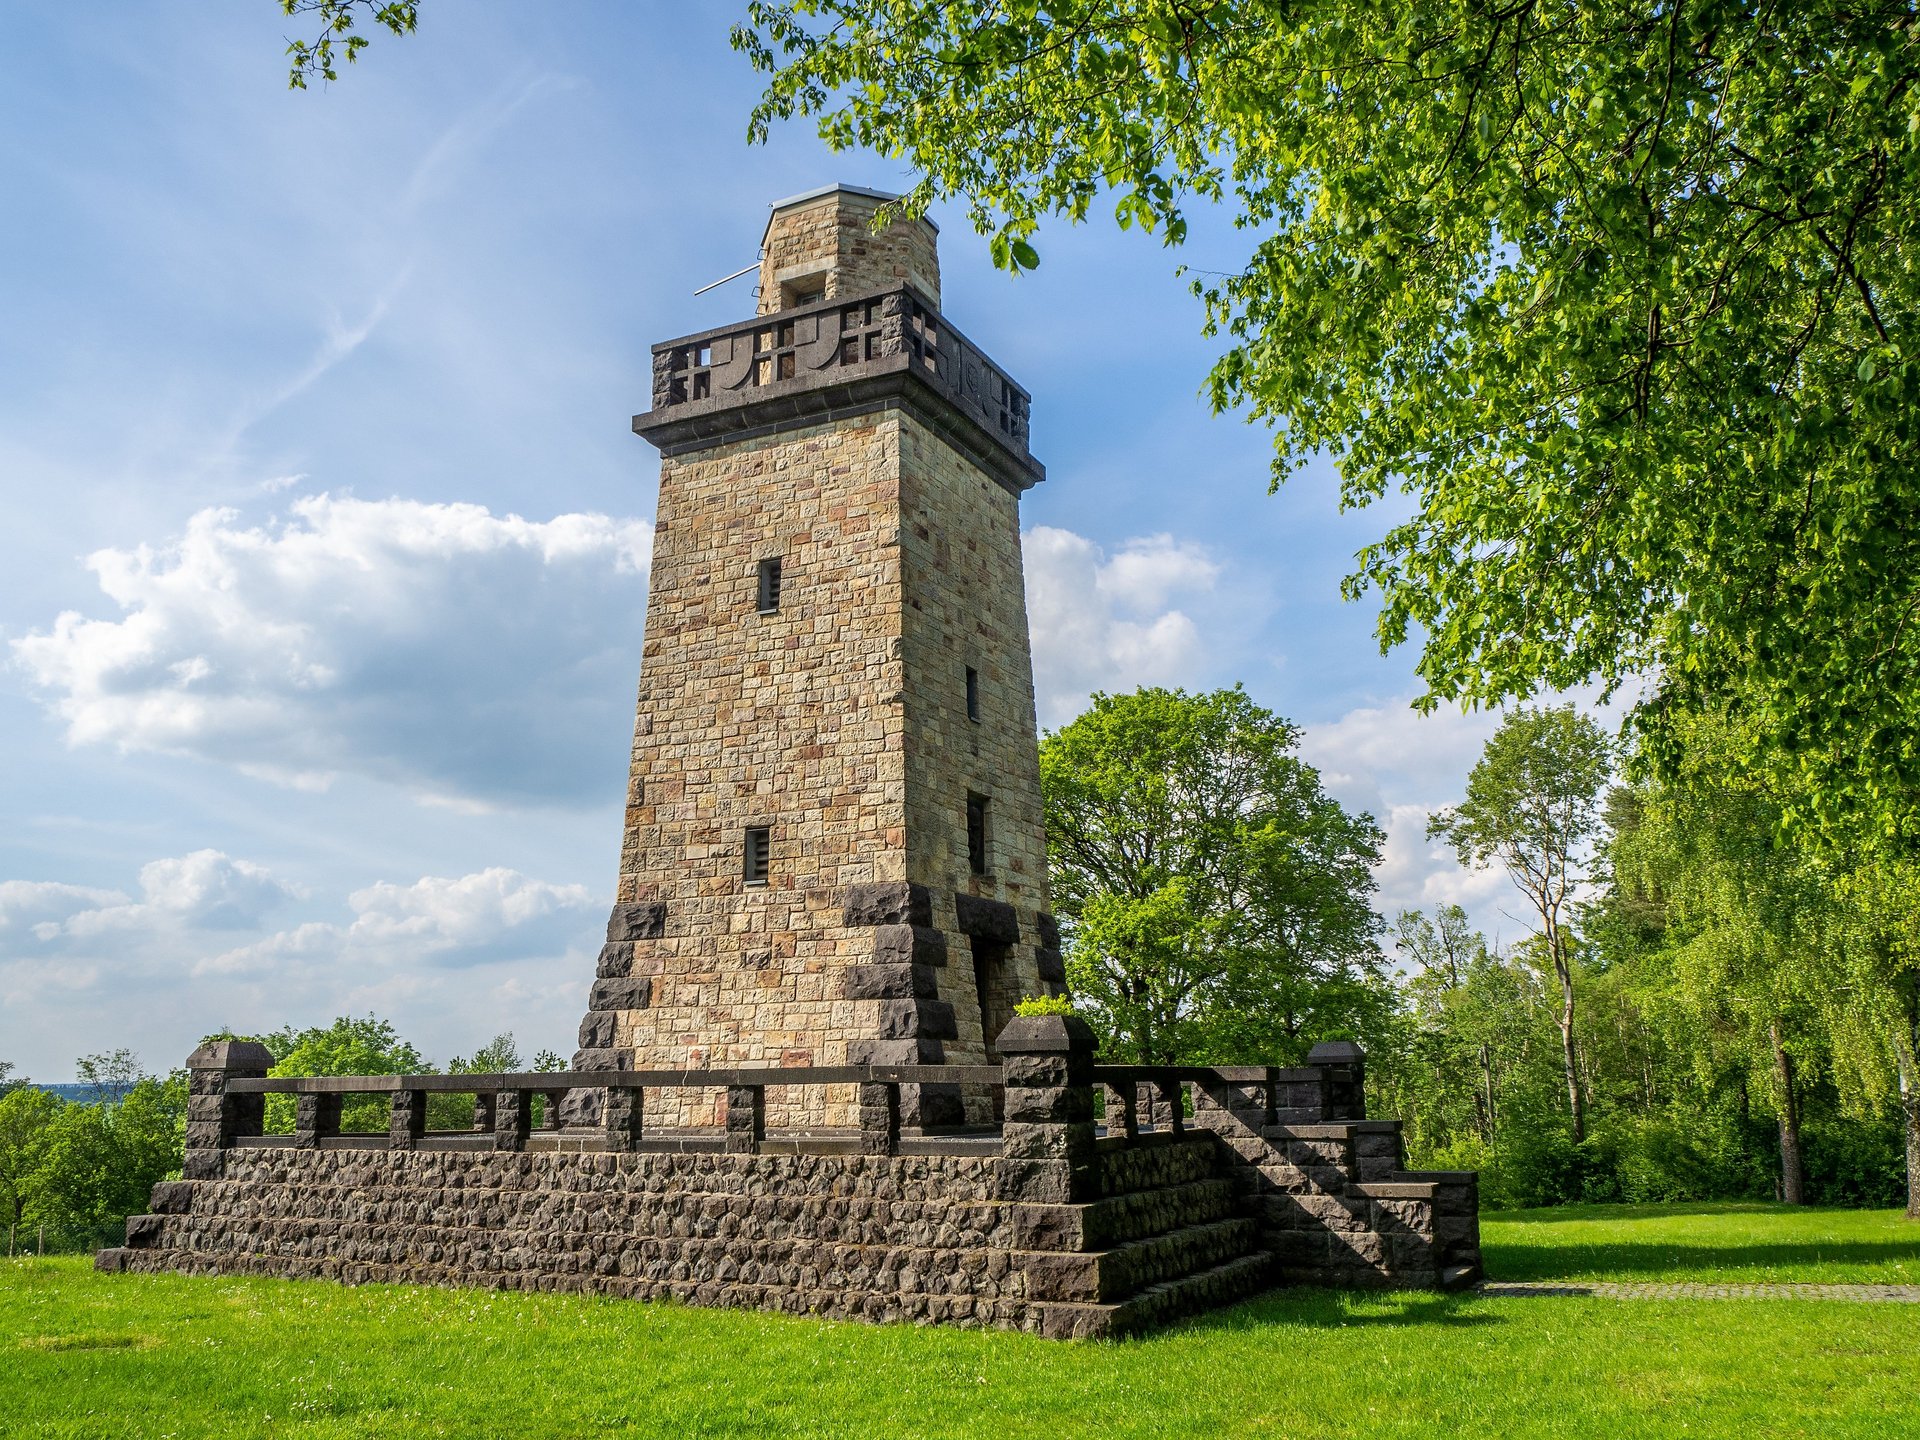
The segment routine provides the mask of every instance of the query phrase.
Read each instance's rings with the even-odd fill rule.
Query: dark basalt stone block
[[[657,938],[664,934],[667,908],[663,901],[613,906],[607,929],[607,940],[615,942]]]
[[[1037,972],[1038,978],[1043,981],[1062,985],[1066,979],[1062,954],[1058,948],[1042,947],[1036,950]]]
[[[889,999],[882,1001],[878,1035],[883,1040],[905,1039],[919,1037],[934,1039],[957,1039],[956,1019],[952,1004],[934,999]]]
[[[596,981],[590,993],[589,1008],[593,1011],[622,1011],[648,1008],[651,1001],[651,980],[645,977],[620,979],[604,979]]]
[[[919,997],[929,999],[938,997],[937,978],[932,968],[911,964],[875,964],[852,967],[844,973],[844,998],[893,1000]]]
[[[976,939],[992,943],[1012,945],[1019,939],[1017,912],[1013,906],[1004,902],[961,893],[956,895],[957,926],[962,932]]]
[[[584,1018],[579,1029],[578,1042],[582,1049],[604,1049],[613,1047],[615,1034],[616,1016],[609,1012],[591,1012]]]
[[[630,942],[609,942],[603,946],[599,954],[596,976],[603,979],[625,978],[631,975],[635,946]]]
[[[874,929],[874,959],[876,963],[911,963],[936,967],[946,966],[948,956],[948,945],[944,933],[927,925],[883,924]]]
[[[931,894],[926,887],[903,881],[858,884],[847,887],[843,897],[843,923],[849,926],[912,925],[929,927],[932,923]]]
[[[1039,945],[1044,948],[1058,950],[1061,946],[1060,932],[1055,917],[1048,912],[1036,912],[1035,919]]]
[[[194,1188],[193,1183],[185,1181],[162,1181],[155,1184],[151,1193],[150,1207],[153,1212],[159,1214],[189,1214]]]
[[[572,1061],[572,1068],[579,1071],[628,1071],[633,1068],[631,1053],[624,1050],[605,1048],[586,1048],[576,1052]]]
[[[928,1037],[858,1040],[849,1042],[847,1052],[848,1063],[853,1065],[904,1066],[944,1063],[944,1045],[941,1040]]]

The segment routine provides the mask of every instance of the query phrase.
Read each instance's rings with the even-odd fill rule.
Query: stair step
[[[1440,1277],[1440,1287],[1443,1291],[1452,1292],[1468,1289],[1478,1284],[1485,1274],[1482,1267],[1477,1261],[1474,1263],[1451,1266],[1443,1270]]]
[[[1082,1212],[1078,1223],[1083,1249],[1104,1250],[1196,1225],[1231,1217],[1235,1209],[1236,1192],[1230,1179],[1211,1178],[1110,1197],[1073,1208]]]
[[[1205,1270],[1164,1281],[1116,1303],[1055,1302],[1033,1306],[1039,1332],[1049,1338],[1104,1338],[1134,1333],[1162,1325],[1180,1317],[1230,1304],[1269,1288],[1274,1281],[1271,1260],[1263,1253],[1240,1256]]]
[[[1092,1304],[1117,1303],[1159,1283],[1212,1268],[1258,1249],[1257,1228],[1251,1220],[1236,1217],[1184,1227],[1098,1252],[1021,1251],[1017,1261],[1026,1273],[1026,1294],[1035,1301]]]

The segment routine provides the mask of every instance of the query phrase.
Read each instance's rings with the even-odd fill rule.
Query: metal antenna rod
[[[729,275],[693,291],[693,296],[698,296],[751,272],[759,268],[759,260]]]

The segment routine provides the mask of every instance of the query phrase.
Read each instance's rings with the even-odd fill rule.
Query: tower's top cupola
[[[899,220],[877,232],[872,227],[878,209],[898,196],[837,183],[774,202],[763,239],[759,275],[759,313],[765,315],[825,300],[868,294],[904,283],[913,286],[938,308],[940,291],[936,227],[928,220]]]

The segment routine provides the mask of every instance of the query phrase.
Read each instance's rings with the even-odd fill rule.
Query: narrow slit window
[[[988,874],[988,824],[989,798],[974,792],[967,792],[967,838],[970,869],[976,875]]]
[[[757,606],[761,614],[775,613],[780,607],[782,583],[782,560],[778,557],[770,557],[761,560],[758,564]]]
[[[768,879],[770,852],[770,826],[747,827],[745,832],[743,876],[746,883],[752,885],[765,885]]]
[[[965,667],[965,702],[967,718],[974,722],[979,722],[980,718],[979,687],[978,672],[973,666]]]

